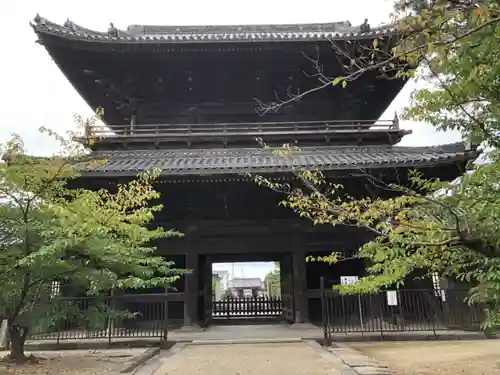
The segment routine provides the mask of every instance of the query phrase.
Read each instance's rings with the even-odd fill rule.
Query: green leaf
[[[0,236],[2,248],[0,255],[0,315],[4,314],[13,323],[32,330],[53,328],[62,320],[71,317],[91,328],[102,328],[111,313],[102,304],[96,303],[83,311],[67,300],[47,297],[53,293],[54,281],[67,283],[89,295],[99,295],[113,288],[131,288],[140,289],[152,287],[168,288],[185,272],[163,257],[157,255],[154,244],[157,240],[183,235],[175,231],[157,227],[153,221],[155,213],[163,209],[157,202],[159,194],[154,187],[155,180],[159,175],[158,169],[142,173],[130,181],[117,186],[115,191],[70,188],[69,182],[80,177],[74,167],[74,161],[84,156],[81,150],[68,140],[47,129],[42,129],[43,133],[53,137],[61,143],[61,152],[59,156],[49,157],[35,157],[26,153],[22,139],[18,136],[1,146],[7,156],[7,162],[0,169]]]
[[[339,83],[344,81],[344,77],[336,77],[336,78],[332,80],[332,85],[335,86],[339,84]]]

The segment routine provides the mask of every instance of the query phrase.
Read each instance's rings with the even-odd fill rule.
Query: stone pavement
[[[383,375],[396,374],[396,372],[390,369],[382,363],[369,357],[345,344],[340,343],[325,349],[342,362],[345,367],[343,374],[362,375]]]
[[[304,342],[297,342],[293,343],[257,344],[231,344],[209,345],[186,345],[184,349],[172,356],[163,359],[159,367],[152,373],[156,375],[212,375],[216,374],[235,375],[279,375],[283,374],[290,375],[342,375],[342,371],[335,367],[332,361]]]
[[[169,340],[180,342],[187,342],[203,340],[216,340],[239,339],[268,339],[272,338],[287,339],[320,339],[323,335],[321,328],[312,324],[305,324],[298,326],[283,324],[265,324],[261,325],[229,325],[211,326],[206,329],[195,332],[183,331],[182,329],[178,331],[174,331],[169,334]]]
[[[308,340],[318,340],[323,338],[323,328],[309,323],[304,323],[299,325],[277,324],[247,325],[213,325],[204,330],[192,331],[177,330],[169,333],[169,340],[177,342],[188,342],[200,340],[250,339],[275,338],[285,339],[296,338]],[[439,339],[443,340],[476,339],[486,338],[482,332],[468,331],[448,330],[436,332],[437,338],[432,331],[419,331],[385,332],[383,336],[385,340],[395,341],[404,340],[430,340]],[[331,334],[333,342],[344,342],[377,341],[382,339],[380,332],[373,332],[363,333],[359,332],[345,333],[340,332]]]
[[[246,343],[234,340],[237,343],[227,343],[223,340],[217,343],[204,342],[199,344],[191,343],[178,344],[171,350],[162,354],[155,360],[138,369],[135,375],[190,375],[194,374],[203,375],[209,375],[222,373],[228,375],[279,375],[283,374],[294,375],[390,375],[397,374],[382,364],[343,344],[328,348],[321,347],[316,341],[310,340],[284,341],[271,343],[255,339],[255,343]]]

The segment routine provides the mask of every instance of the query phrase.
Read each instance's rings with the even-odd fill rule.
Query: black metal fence
[[[383,338],[384,334],[409,331],[432,332],[435,336],[439,331],[462,330],[480,330],[483,315],[482,308],[478,305],[469,306],[465,301],[467,294],[467,290],[439,290],[429,289],[385,291],[371,294],[342,295],[332,290],[326,291],[322,289],[323,322],[325,339],[332,339],[333,334],[364,333],[380,334]]]
[[[45,324],[41,323],[31,331],[28,340],[42,340],[53,341],[90,339],[95,340],[106,340],[110,343],[121,339],[134,338],[157,338],[161,341],[166,341],[168,332],[168,294],[126,294],[110,296],[62,297],[57,297],[50,301],[51,307],[48,311],[52,314]]]
[[[238,318],[261,317],[280,317],[283,313],[283,300],[279,297],[269,297],[264,296],[260,297],[230,298],[212,302],[212,316],[215,318]]]

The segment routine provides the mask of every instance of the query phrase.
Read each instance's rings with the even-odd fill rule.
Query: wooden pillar
[[[212,303],[213,305],[212,296],[212,258],[207,255],[205,261],[203,270],[204,276],[204,302],[205,306],[204,313],[204,322],[205,326],[210,325],[212,320]]]
[[[293,266],[294,300],[295,312],[295,323],[309,323],[309,315],[307,291],[306,266],[305,257],[305,250],[303,244],[303,238],[301,233],[297,229],[294,232],[292,248],[293,250],[292,260]]]
[[[131,115],[130,129],[130,133],[133,134],[135,133],[135,127],[137,123],[137,114],[135,113]]]
[[[191,270],[190,274],[185,276],[185,285],[184,314],[184,326],[190,326],[200,324],[197,318],[198,306],[198,276],[200,271],[199,268],[199,255],[197,249],[197,231],[191,227],[188,231],[186,240],[187,240],[189,244],[188,249],[185,255],[185,268]]]
[[[131,110],[132,112],[130,122],[130,134],[134,134],[135,133],[135,129],[138,122],[138,105],[137,100],[133,99],[131,101]]]
[[[293,323],[294,319],[294,295],[293,286],[292,263],[291,254],[286,254],[282,256],[280,264],[280,276],[282,284],[281,287],[282,291],[283,305],[284,311],[283,311],[285,320],[290,323]]]

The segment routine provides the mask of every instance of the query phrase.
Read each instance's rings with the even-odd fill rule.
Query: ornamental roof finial
[[[113,22],[110,22],[110,25],[108,30],[108,34],[113,37],[118,37],[118,29],[115,27]]]
[[[75,29],[75,25],[68,17],[67,20],[65,22],[63,26],[72,30],[73,31],[75,31],[76,27]]]
[[[364,22],[360,27],[360,32],[363,33],[369,33],[371,30],[370,23],[369,25],[368,20],[369,19],[365,18]]]
[[[46,23],[46,19],[40,16],[39,13],[37,13],[34,19],[34,22],[39,25],[45,25]]]
[[[399,118],[396,110],[395,112],[393,122],[394,127],[397,129],[399,129]]]

